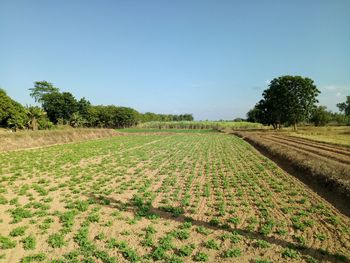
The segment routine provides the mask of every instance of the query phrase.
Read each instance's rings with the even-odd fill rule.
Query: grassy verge
[[[287,134],[291,136],[299,137],[308,139],[321,142],[325,142],[340,145],[350,146],[350,126],[334,127],[329,126],[331,127],[314,127],[302,128],[295,132],[291,131],[288,131]]]
[[[111,129],[97,129],[83,128],[75,129],[71,129],[63,129],[51,130],[33,131],[9,132],[4,132],[0,133],[0,151],[9,151],[28,148],[34,148],[58,144],[95,139],[113,136],[120,134],[116,131]]]

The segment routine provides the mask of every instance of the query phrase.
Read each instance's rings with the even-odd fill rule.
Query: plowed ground
[[[240,138],[223,134],[166,134],[162,135],[131,135],[73,144],[56,146],[40,149],[4,153],[0,153],[0,261],[7,262],[29,262],[33,261],[54,262],[196,262],[200,261],[215,262],[347,262],[350,255],[350,220],[298,180],[286,173]],[[319,149],[325,155],[332,151],[338,159],[347,157],[348,149],[332,148],[322,145],[311,146],[301,140],[290,139],[287,143],[294,147]],[[271,140],[279,143],[280,139],[272,136]]]

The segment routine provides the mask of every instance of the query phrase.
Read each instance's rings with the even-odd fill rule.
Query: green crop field
[[[233,135],[209,133],[134,134],[92,141],[48,147],[40,149],[0,153],[0,262],[198,262],[202,261],[213,262],[348,262],[350,249],[349,220],[295,178],[287,174],[266,158],[259,154],[247,143]]]

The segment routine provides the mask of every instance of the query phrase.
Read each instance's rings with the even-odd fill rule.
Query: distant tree
[[[121,128],[123,128],[130,127],[137,124],[138,116],[139,118],[139,113],[135,110],[131,108],[125,107],[117,107],[115,112],[115,116],[114,117],[116,122],[115,123],[116,127]]]
[[[42,118],[46,118],[46,112],[41,109],[40,107],[36,106],[30,106],[26,108],[26,112],[29,119],[28,126],[29,129],[35,130],[39,129],[39,120]]]
[[[28,119],[25,108],[19,103],[10,98],[3,89],[0,89],[0,126],[1,126],[13,129],[15,131],[17,131],[17,129],[21,129],[25,128],[26,124],[28,123]]]
[[[70,125],[75,128],[80,127],[81,127],[85,124],[86,120],[83,117],[79,112],[74,112],[71,116],[69,122]]]
[[[350,96],[347,96],[346,101],[341,103],[338,103],[337,106],[342,113],[343,111],[346,116],[350,116]]]
[[[311,115],[310,121],[316,126],[323,126],[330,122],[332,118],[332,113],[328,111],[326,106],[320,106],[316,108],[315,108]]]
[[[0,125],[5,126],[6,123],[8,118],[9,118],[9,110],[12,106],[13,108],[13,102],[12,100],[6,93],[3,89],[0,89]]]
[[[308,120],[311,116],[312,111],[316,108],[315,103],[318,103],[317,97],[320,92],[314,84],[313,80],[299,76],[282,76],[272,80],[269,85],[269,88],[263,92],[263,101],[259,104],[262,106],[264,114],[265,122],[271,123],[275,127],[279,126],[284,123],[289,123],[294,125],[294,130],[300,121]]]
[[[64,123],[68,123],[71,117],[74,112],[78,112],[78,103],[72,94],[68,92],[58,93],[57,91],[52,93],[48,93],[43,95],[41,99],[43,108],[47,113],[48,118],[54,123],[57,124],[59,119],[62,119]]]
[[[27,123],[28,123],[28,118],[25,109],[20,103],[13,101],[13,105],[9,110],[9,117],[7,121],[7,126],[15,131],[17,131],[17,129],[23,129],[25,128]]]
[[[77,103],[78,111],[81,116],[85,119],[87,119],[89,114],[89,108],[91,107],[91,103],[83,97],[83,98],[80,99]]]
[[[42,103],[43,96],[47,94],[56,93],[60,92],[59,91],[59,89],[53,86],[53,84],[49,82],[45,81],[37,81],[35,82],[34,83],[34,88],[30,88],[29,90],[31,91],[30,96],[34,98],[36,102],[38,102]]]
[[[269,107],[268,102],[262,99],[255,105],[253,109],[250,110],[247,114],[247,121],[252,122],[260,123],[268,125],[272,125],[275,129],[278,127],[278,123],[275,121],[276,119],[272,111]]]

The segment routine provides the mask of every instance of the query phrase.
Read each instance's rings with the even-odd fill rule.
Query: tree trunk
[[[31,127],[33,131],[37,130],[38,128],[38,123],[35,117],[34,116],[31,122]]]
[[[294,130],[295,132],[297,129],[297,125],[295,121],[293,126]]]

